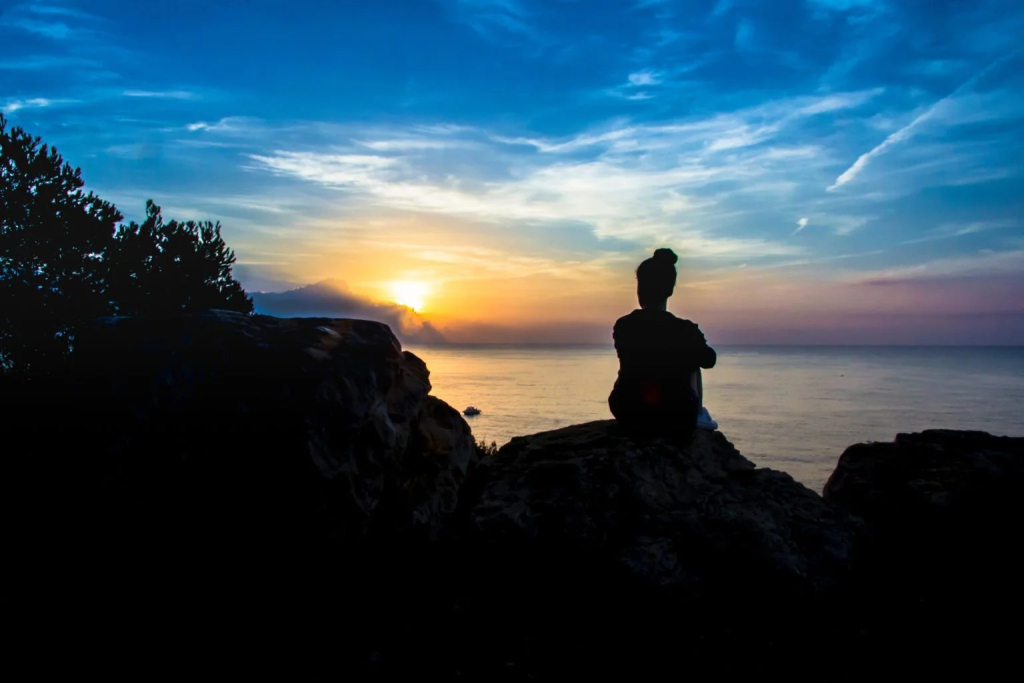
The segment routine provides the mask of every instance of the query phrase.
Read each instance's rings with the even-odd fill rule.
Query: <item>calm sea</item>
[[[749,458],[760,465],[782,470],[819,492],[842,452],[850,444],[866,441],[891,441],[896,433],[934,428],[973,429],[1004,435],[1024,436],[1024,347],[744,347],[719,347],[718,367],[704,373],[705,404],[725,435]],[[434,394],[460,410],[471,404],[483,412],[468,419],[476,438],[501,445],[513,437],[611,416],[605,403],[619,367],[613,349],[592,347],[414,347],[409,349],[424,359],[430,370]]]

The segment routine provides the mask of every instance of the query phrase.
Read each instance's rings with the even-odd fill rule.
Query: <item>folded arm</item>
[[[715,366],[717,359],[717,355],[714,349],[712,348],[704,341],[703,349],[701,349],[699,360],[700,368],[709,369]]]
[[[690,346],[692,350],[694,360],[700,368],[709,369],[714,367],[717,361],[717,355],[714,349],[709,346],[704,335],[696,324],[692,324],[691,333],[692,340]]]

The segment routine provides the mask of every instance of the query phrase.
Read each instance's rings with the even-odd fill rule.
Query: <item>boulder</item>
[[[784,473],[755,467],[719,432],[698,429],[691,440],[622,434],[612,419],[516,438],[482,463],[466,486],[477,493],[464,495],[469,537],[492,544],[523,542],[603,555],[626,575],[646,584],[681,589],[688,598],[698,598],[716,586],[731,592],[754,583],[789,587],[812,595],[833,586],[846,573],[856,527],[813,492]]]
[[[870,536],[870,554],[877,565],[891,577],[898,570],[919,586],[930,582],[928,577],[947,576],[956,572],[1001,571],[1003,555],[1016,555],[1016,548],[1009,548],[1005,540],[1024,530],[1024,509],[1017,500],[1024,485],[1024,438],[997,437],[983,432],[931,430],[920,433],[898,434],[892,443],[870,443],[853,445],[844,452],[823,490],[825,500],[864,521]],[[942,593],[951,596],[947,586]]]
[[[1019,493],[1024,489],[1024,438],[1000,437],[977,431],[928,430],[920,433],[898,434],[892,443],[861,443],[847,448],[824,488],[824,500],[863,521],[868,535],[860,545],[856,592],[863,626],[878,646],[878,657],[907,662],[916,653],[933,653],[915,664],[915,675],[927,671],[947,675],[956,668],[975,677],[997,677],[1006,662],[1005,654],[1014,651],[1021,630],[1010,625],[1024,607],[1024,591],[1020,580],[1024,567],[1019,540],[1024,530],[1024,510]]]
[[[894,533],[897,528],[911,526],[920,531],[925,527],[954,522],[968,524],[997,521],[985,516],[996,506],[1007,505],[1024,483],[1024,438],[1001,437],[975,431],[930,430],[919,433],[900,434],[890,443],[877,442],[852,445],[843,453],[823,490],[824,498],[867,521],[873,528],[885,534]]]
[[[471,622],[495,636],[486,644],[521,647],[495,652],[493,659],[516,662],[527,669],[549,671],[560,663],[573,662],[567,671],[597,673],[624,666],[632,673],[682,660],[702,666],[717,662],[718,673],[756,669],[757,653],[780,648],[786,643],[822,643],[830,629],[815,620],[818,607],[839,594],[849,575],[860,525],[785,473],[755,467],[720,433],[700,429],[689,439],[624,434],[613,421],[598,421],[513,439],[493,456],[485,458],[463,486],[458,516],[463,566],[469,576],[484,577],[476,587],[466,586]],[[748,660],[729,658],[738,641],[743,643]],[[644,652],[647,660],[639,662],[625,653]],[[523,625],[529,624],[529,643],[523,644]]]
[[[385,563],[383,556],[431,543],[442,533],[456,508],[461,482],[478,457],[470,429],[458,412],[431,395],[425,363],[402,348],[386,325],[361,320],[285,319],[212,311],[201,314],[159,318],[103,318],[80,329],[69,366],[58,377],[5,378],[0,387],[8,449],[3,462],[4,539],[8,542],[8,570],[24,581],[4,582],[25,605],[68,600],[134,601],[140,595],[169,609],[189,596],[217,596],[252,606],[251,594],[261,594],[261,603],[313,593],[325,600]],[[333,574],[338,581],[321,585],[296,578],[317,573]]]
[[[79,447],[101,456],[115,477],[132,478],[133,489],[170,475],[208,487],[217,482],[223,485],[215,494],[245,507],[232,514],[293,517],[292,504],[303,509],[302,525],[312,525],[332,538],[364,538],[384,513],[394,524],[397,507],[409,514],[408,525],[433,538],[455,508],[458,486],[477,455],[470,430],[457,412],[430,394],[429,372],[419,357],[404,351],[386,325],[362,320],[286,319],[213,311],[204,314],[167,318],[105,318],[90,324],[77,337],[71,372],[64,380],[73,408],[65,416],[74,426]],[[173,490],[173,497],[180,500],[183,490]]]

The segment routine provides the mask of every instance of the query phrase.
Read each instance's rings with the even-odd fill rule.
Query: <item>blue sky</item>
[[[857,343],[1024,343],[1024,50],[1024,3],[1014,0],[964,2],[872,0],[673,1],[467,0],[351,2],[60,2],[0,4],[0,107],[11,121],[55,144],[95,190],[135,219],[150,196],[173,217],[219,219],[239,258],[238,274],[251,290],[282,290],[332,277],[351,296],[385,302],[395,281],[423,283],[432,304],[420,311],[457,340],[595,341],[605,336],[610,320],[633,306],[632,268],[656,246],[669,245],[681,255],[680,289],[672,305],[723,341]]]

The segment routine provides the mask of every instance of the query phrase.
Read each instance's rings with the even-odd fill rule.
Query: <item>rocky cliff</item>
[[[294,534],[275,519],[314,524],[325,538],[363,539],[381,524],[399,523],[410,532],[435,537],[456,506],[458,486],[477,456],[470,430],[457,412],[430,395],[429,373],[422,360],[402,349],[386,325],[359,320],[281,319],[214,311],[207,314],[165,319],[101,318],[79,332],[71,364],[61,376],[51,381],[33,380],[5,399],[7,420],[56,456],[71,459],[90,483],[132,498],[123,504],[186,506],[214,505],[241,519],[263,518],[286,535]],[[62,451],[46,444],[53,440],[62,441]]]
[[[297,640],[305,651],[280,673],[292,678],[417,678],[531,680],[600,675],[785,675],[790,679],[858,680],[884,666],[905,668],[919,678],[967,662],[975,674],[1000,660],[990,649],[1010,646],[1017,629],[1000,625],[1020,607],[1018,541],[1022,519],[1016,495],[1024,481],[1024,440],[960,432],[928,432],[848,449],[821,497],[783,473],[753,466],[718,432],[699,431],[691,441],[625,435],[608,420],[515,439],[482,461],[462,416],[430,394],[429,373],[381,324],[353,320],[281,319],[212,312],[178,319],[99,319],[79,334],[70,366],[56,378],[4,378],[0,385],[6,446],[0,480],[5,554],[4,613],[26,634],[72,634],[76,642],[158,643],[164,673],[189,677],[194,661],[178,638],[219,643],[242,638],[275,651]],[[267,673],[261,657],[233,658],[229,674]],[[985,658],[972,655],[982,642],[991,647]],[[98,616],[114,630],[95,630]]]
[[[1009,662],[1008,653],[1016,650],[1022,631],[1017,619],[1024,604],[1021,576],[1024,566],[1020,540],[1024,525],[1020,494],[1024,487],[1024,438],[997,437],[982,432],[930,430],[921,433],[898,434],[892,442],[859,444],[846,449],[824,489],[824,502],[848,512],[864,523],[866,534],[858,544],[859,564],[851,588],[856,594],[858,616],[874,650],[874,659],[901,662],[915,672],[947,676],[957,672],[972,676],[996,678]]]
[[[463,487],[462,541],[525,554],[532,548],[549,548],[552,552],[589,557],[591,562],[605,564],[638,585],[669,588],[678,599],[693,600],[764,591],[811,597],[840,584],[848,571],[859,524],[784,473],[754,467],[721,433],[700,430],[686,443],[664,437],[632,437],[620,433],[614,420],[584,424],[516,439],[485,461]]]

